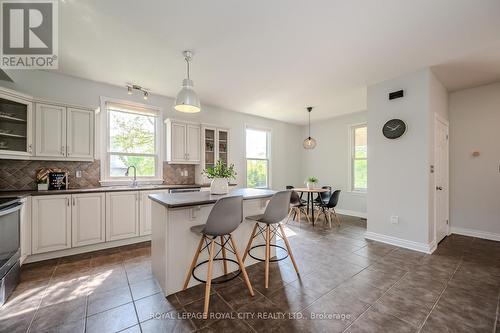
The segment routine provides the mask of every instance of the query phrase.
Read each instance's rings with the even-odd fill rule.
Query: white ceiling
[[[500,0],[308,0],[259,0],[245,1],[223,0],[202,1],[186,0],[154,0],[148,1],[126,0],[63,0],[60,4],[60,73],[118,85],[132,81],[162,95],[175,96],[185,75],[185,65],[180,51],[191,48],[195,53],[192,69],[192,79],[203,103],[289,122],[304,123],[307,119],[305,106],[316,106],[311,117],[315,120],[366,109],[366,86],[374,83],[429,66],[451,63],[494,45],[493,52],[500,50]]]

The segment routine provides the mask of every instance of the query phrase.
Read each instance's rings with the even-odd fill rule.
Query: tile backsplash
[[[42,168],[59,168],[69,173],[69,188],[83,188],[100,187],[100,163],[98,159],[93,162],[52,161],[40,161],[10,160],[0,159],[0,190],[36,190],[37,186],[36,181],[36,172]],[[169,184],[195,184],[195,166],[191,165],[169,164],[164,161],[163,168],[163,175],[164,183]],[[82,178],[76,178],[76,171],[82,171]]]
[[[34,190],[37,188],[36,179],[36,174],[39,169],[44,168],[59,168],[69,173],[69,188],[81,188],[100,187],[100,164],[98,159],[93,162],[48,161],[44,161],[4,160],[0,159],[0,190]],[[82,178],[76,178],[76,170],[82,171]]]
[[[173,164],[169,164],[166,162],[164,162],[163,167],[163,178],[165,184],[195,184],[195,165]]]

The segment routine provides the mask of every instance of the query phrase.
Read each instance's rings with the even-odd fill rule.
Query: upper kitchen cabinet
[[[202,168],[205,169],[209,167],[213,167],[218,160],[222,160],[225,164],[229,164],[229,130],[221,128],[213,127],[209,125],[204,125],[202,128],[202,140],[203,144],[202,161]]]
[[[199,164],[201,160],[201,129],[200,125],[191,123],[168,119],[165,121],[166,125],[166,147],[167,162],[178,164]]]
[[[32,138],[32,110],[33,104],[30,100],[30,97],[19,94],[15,94],[8,90],[0,89],[0,158],[26,158],[32,155],[32,149],[33,145]]]
[[[62,105],[54,104],[36,103],[35,136],[36,156],[53,159],[74,160],[93,160],[94,154],[94,110],[68,107]]]

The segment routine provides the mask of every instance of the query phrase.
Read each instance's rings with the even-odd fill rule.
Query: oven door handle
[[[22,203],[19,202],[11,206],[6,207],[6,209],[2,210],[0,210],[0,217],[10,214],[17,211],[21,209]]]

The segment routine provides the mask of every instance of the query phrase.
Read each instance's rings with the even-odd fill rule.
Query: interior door
[[[36,104],[36,119],[35,124],[36,128],[35,132],[36,136],[36,156],[55,157],[66,157],[66,107],[54,105],[40,104]]]
[[[436,119],[435,124],[435,179],[436,193],[435,197],[436,237],[437,244],[438,243],[449,234],[449,142],[448,137],[449,127],[447,123],[439,119]]]

